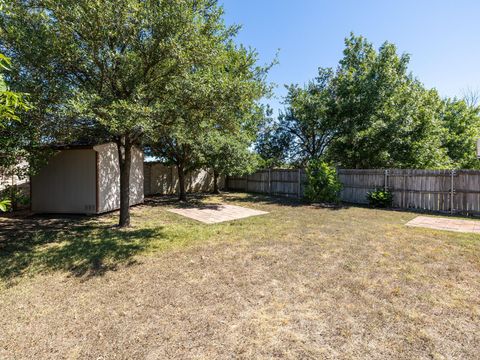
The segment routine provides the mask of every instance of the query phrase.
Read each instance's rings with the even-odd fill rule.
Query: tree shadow
[[[208,207],[221,205],[207,202],[213,197],[217,197],[222,196],[218,194],[204,193],[187,193],[187,201],[180,201],[177,195],[168,195],[160,194],[152,195],[145,197],[144,204],[151,207],[166,206],[172,206],[184,208],[201,207]]]
[[[253,203],[257,203],[261,204],[291,207],[312,207],[331,210],[339,210],[346,209],[350,207],[348,204],[342,203],[311,203],[305,199],[301,198],[270,195],[251,193],[242,193],[242,196],[238,196],[238,193],[233,192],[225,192],[220,195],[225,199],[236,202]]]
[[[132,257],[146,248],[152,239],[162,237],[162,228],[129,229],[125,230],[109,225],[102,225],[90,217],[70,216],[66,217],[32,217],[0,220],[0,279],[8,283],[23,275],[30,275],[58,270],[69,272],[72,276],[89,277],[102,275],[109,270],[115,270],[120,263],[134,263]]]
[[[293,197],[278,196],[255,193],[248,193],[230,192],[224,191],[219,194],[203,193],[194,193],[187,194],[188,202],[180,202],[177,196],[173,195],[155,195],[145,198],[145,204],[151,206],[173,206],[185,208],[196,207],[205,207],[213,205],[208,203],[208,199],[213,197],[220,198],[226,202],[249,204],[247,203],[255,203],[263,205],[271,205],[291,207],[313,207],[321,209],[336,210],[346,209],[350,207],[350,204],[342,203],[311,203],[304,199]]]
[[[309,203],[303,199],[295,197],[279,196],[262,194],[258,193],[241,193],[241,196],[238,196],[239,193],[233,192],[224,192],[220,195],[223,199],[242,203],[255,203],[267,205],[272,205],[294,207],[300,207],[309,205]]]

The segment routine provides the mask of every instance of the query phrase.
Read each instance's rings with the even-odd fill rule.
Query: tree
[[[264,80],[269,67],[257,67],[257,53],[242,46],[235,46],[231,40],[236,33],[230,28],[223,38],[214,39],[210,44],[212,48],[210,52],[200,59],[193,59],[189,70],[173,81],[170,91],[171,104],[161,116],[170,124],[158,130],[157,139],[152,146],[152,154],[166,162],[176,166],[179,179],[179,199],[186,202],[185,174],[204,165],[206,153],[212,161],[211,153],[204,150],[212,137],[217,132],[230,139],[243,139],[238,134],[250,132],[258,127],[260,107],[258,101],[269,92],[269,87]],[[241,147],[237,142],[236,150]]]
[[[480,89],[476,89],[468,88],[463,92],[463,99],[465,102],[469,107],[480,107]]]
[[[290,134],[280,130],[278,122],[270,120],[268,123],[264,124],[259,130],[255,145],[255,150],[260,159],[260,167],[267,168],[285,167],[289,166],[288,161],[289,149],[291,141],[291,137]]]
[[[442,102],[436,91],[425,89],[408,71],[409,55],[398,55],[396,47],[389,43],[384,43],[377,52],[372,45],[362,37],[357,37],[352,34],[345,42],[344,56],[333,79],[333,86],[335,90],[335,107],[334,112],[341,134],[332,143],[328,152],[329,158],[341,166],[355,168],[395,167],[434,168],[448,166],[449,160],[441,146],[442,129],[440,117]]]
[[[202,56],[206,48],[204,44],[209,37],[215,37],[221,27],[220,20],[221,10],[214,0],[180,0],[176,1],[134,0],[13,0],[5,5],[7,10],[0,15],[1,43],[8,53],[20,66],[19,77],[30,80],[45,94],[52,78],[72,95],[59,99],[56,110],[64,115],[61,120],[69,119],[75,122],[80,130],[96,137],[100,135],[117,143],[120,171],[120,227],[130,226],[129,204],[131,153],[133,147],[141,145],[153,130],[162,127],[167,120],[157,115],[164,113],[162,103],[171,104],[165,97],[174,77],[183,75],[191,64],[190,58]],[[60,128],[75,129],[71,125]]]
[[[213,193],[219,194],[218,180],[220,175],[241,175],[254,172],[258,164],[257,157],[250,151],[249,147],[252,141],[243,135],[237,136],[226,133],[222,133],[218,131],[212,131],[207,135],[207,139],[203,144],[202,153],[205,167],[213,172],[213,186],[214,184]]]
[[[443,168],[453,166],[471,168],[479,167],[474,148],[480,134],[479,107],[475,105],[478,97],[474,91],[467,93],[464,100],[442,99],[435,89],[427,89],[408,70],[409,58],[407,54],[399,55],[394,44],[386,42],[377,50],[365,38],[351,34],[345,41],[343,56],[335,72],[322,69],[318,78],[303,88],[291,85],[285,100],[287,107],[277,121],[270,121],[258,137],[256,148],[258,153],[269,162],[278,164],[285,160],[290,164],[304,165],[308,159],[321,158],[346,168]]]
[[[17,93],[10,90],[7,85],[5,81],[3,73],[0,73],[0,127],[4,128],[14,122],[20,121],[18,114],[18,110],[26,110],[28,107],[24,100],[24,94]],[[0,53],[0,71],[8,70],[11,63],[10,59],[4,55]]]
[[[443,146],[446,150],[447,154],[452,161],[452,165],[461,169],[476,169],[480,168],[480,162],[477,158],[476,144],[478,139],[480,139],[480,107],[471,106],[464,100],[446,99],[442,118],[444,127],[446,130],[443,139]]]
[[[28,106],[25,101],[24,94],[14,92],[9,89],[5,81],[2,73],[0,73],[0,159],[0,171],[4,172],[9,167],[16,162],[17,150],[21,145],[17,136],[11,131],[20,120],[18,113],[20,111],[28,110]],[[11,64],[10,59],[0,53],[0,70],[7,70]],[[0,199],[0,211],[6,211],[11,202],[9,199]]]
[[[337,127],[334,116],[331,112],[332,107],[333,95],[332,83],[333,71],[329,69],[320,68],[318,76],[314,81],[309,82],[306,86],[302,88],[297,85],[293,85],[287,86],[288,93],[285,99],[286,108],[284,112],[280,114],[277,128],[276,141],[283,143],[288,141],[289,144],[287,154],[289,161],[300,165],[304,165],[311,159],[316,159],[322,157],[331,142],[338,134]]]

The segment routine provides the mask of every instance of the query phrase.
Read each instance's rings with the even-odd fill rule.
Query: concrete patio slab
[[[177,208],[168,210],[168,211],[196,220],[208,224],[212,224],[255,216],[268,214],[268,212],[256,210],[238,206],[222,204],[216,204],[214,205],[209,205],[187,208]]]
[[[441,230],[459,232],[472,233],[476,233],[480,234],[480,221],[464,220],[452,218],[433,217],[419,216],[407,223],[406,226],[415,227],[420,227]]]

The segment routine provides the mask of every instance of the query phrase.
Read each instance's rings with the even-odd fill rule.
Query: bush
[[[335,168],[327,163],[320,160],[311,160],[308,164],[306,169],[307,179],[307,183],[305,193],[306,198],[310,201],[315,202],[339,202],[339,194],[342,186],[338,179],[337,173]]]
[[[382,188],[378,188],[375,190],[367,193],[367,198],[369,202],[370,206],[376,207],[380,207],[384,208],[387,207],[391,207],[393,202],[393,193],[389,191]]]

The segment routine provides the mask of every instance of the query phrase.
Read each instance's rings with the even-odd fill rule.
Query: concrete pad
[[[212,224],[255,216],[268,214],[268,212],[250,209],[238,206],[222,204],[208,205],[195,207],[170,209],[168,211],[196,220],[208,224]]]
[[[440,230],[449,231],[471,233],[476,233],[480,234],[480,221],[466,220],[451,218],[433,217],[419,216],[407,223],[406,226],[415,227],[420,227]]]

